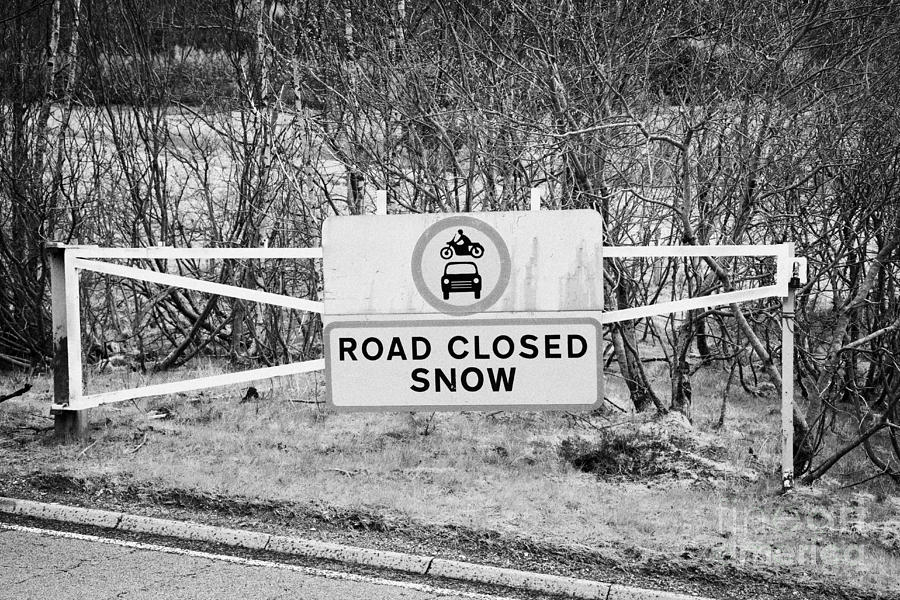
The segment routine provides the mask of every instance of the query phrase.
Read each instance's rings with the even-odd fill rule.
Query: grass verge
[[[230,389],[116,405],[93,411],[91,439],[77,445],[56,446],[48,429],[49,381],[39,381],[28,395],[0,407],[0,476],[6,489],[23,494],[69,495],[85,503],[122,502],[165,510],[211,511],[233,527],[243,518],[364,545],[386,543],[414,551],[423,544],[453,558],[489,560],[500,564],[636,583],[657,579],[658,586],[701,592],[720,580],[720,597],[894,597],[900,565],[897,513],[900,503],[883,488],[837,490],[835,479],[786,497],[777,496],[778,415],[773,400],[740,395],[731,398],[725,428],[712,432],[719,409],[719,377],[714,373],[697,375],[694,430],[686,429],[677,420],[647,421],[631,415],[571,415],[556,413],[336,414],[317,404],[321,383],[315,375],[284,380],[262,387],[259,401],[240,403],[243,389]],[[103,388],[102,377],[91,384]]]

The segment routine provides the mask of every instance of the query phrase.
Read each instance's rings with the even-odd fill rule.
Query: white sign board
[[[498,312],[601,311],[603,303],[602,219],[595,210],[513,212],[333,217],[325,221],[323,235],[325,315],[449,314],[457,316]]]
[[[592,318],[533,318],[521,320],[495,319],[410,321],[338,322],[325,328],[325,360],[329,404],[339,409],[366,410],[465,410],[480,409],[576,410],[595,407],[601,400],[602,334],[599,321]]]
[[[325,354],[328,403],[339,409],[357,410],[590,409],[602,398],[602,338],[599,319],[603,301],[602,218],[593,210],[564,211],[333,217],[323,227]]]

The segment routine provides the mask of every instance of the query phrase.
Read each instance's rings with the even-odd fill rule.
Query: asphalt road
[[[252,599],[427,600],[469,598],[502,600],[497,597],[466,593],[420,585],[275,563],[251,560],[104,538],[9,525],[0,523],[0,599],[76,600],[136,599]]]

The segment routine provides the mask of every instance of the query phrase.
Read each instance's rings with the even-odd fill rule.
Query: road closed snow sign
[[[602,224],[596,211],[577,211],[338,217],[327,220],[323,233],[325,292],[325,358],[328,402],[336,408],[356,410],[590,409],[602,400],[602,336],[599,319],[602,306]]]
[[[601,399],[600,374],[602,362],[600,325],[595,318],[531,318],[522,320],[500,319],[476,319],[459,322],[449,320],[429,321],[383,321],[330,324],[326,330],[326,371],[331,403],[337,407],[359,409],[469,410],[474,409],[574,409],[592,406]]]

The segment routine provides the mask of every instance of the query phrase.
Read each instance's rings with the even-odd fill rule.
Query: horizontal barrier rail
[[[788,293],[788,287],[793,271],[793,264],[792,243],[783,244],[743,246],[737,245],[677,246],[603,246],[603,258],[661,258],[706,257],[774,257],[777,262],[775,287],[779,288],[777,293],[769,294],[769,296],[786,297]],[[729,302],[738,302],[758,298],[747,298],[743,300],[733,300]],[[673,312],[687,309],[677,309]]]
[[[222,259],[313,259],[322,258],[322,247],[305,248],[188,248],[168,247],[126,248],[116,248],[93,246],[69,246],[65,248],[72,257],[81,258],[124,259],[211,259],[215,260]]]
[[[775,245],[755,245],[751,246],[729,245],[713,245],[697,246],[693,245],[671,246],[603,246],[603,258],[659,257],[666,258],[716,256],[780,256],[785,253],[787,244],[777,244]]]

